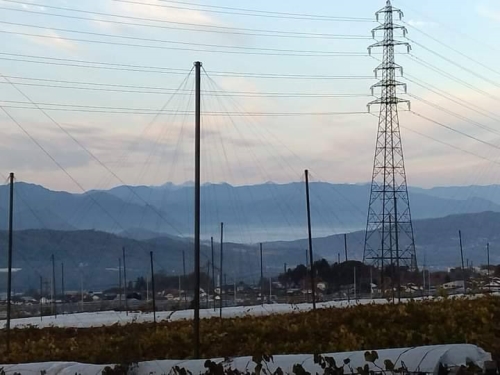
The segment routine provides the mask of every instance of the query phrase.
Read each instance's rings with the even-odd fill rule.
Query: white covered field
[[[379,359],[374,364],[368,363],[371,370],[377,371],[377,366],[384,368],[384,360],[391,360],[398,369],[404,364],[410,372],[420,372],[437,375],[440,363],[451,367],[464,365],[471,360],[482,369],[485,361],[491,361],[491,355],[477,346],[466,344],[461,345],[442,345],[422,347],[378,350]],[[0,365],[7,375],[13,375],[17,373],[23,375],[31,375],[43,373],[47,375],[100,375],[107,365],[95,365],[67,362],[48,362],[40,363],[9,365]],[[203,374],[205,370],[204,365],[205,360],[160,360],[139,363],[132,373],[136,375],[158,375],[169,374],[175,365],[190,371],[194,375]],[[273,372],[279,367],[287,374],[292,374],[292,367],[296,364],[301,364],[305,370],[311,373],[323,373],[321,368],[315,363],[311,354],[297,354],[295,355],[278,355],[274,356],[273,362],[268,364],[269,372]],[[325,355],[335,359],[337,365],[341,365],[344,360],[348,358],[353,369],[366,364],[363,351],[357,352],[333,353]],[[241,371],[253,371],[255,367],[251,357],[241,357],[232,359],[223,365],[227,368],[237,369]],[[219,358],[212,361],[219,363],[224,361]]]
[[[135,322],[153,322],[153,313],[129,312],[130,313],[111,311],[102,312],[82,313],[53,316],[37,317],[25,318],[12,320],[11,327],[36,326],[42,328],[51,326],[58,327],[72,327],[83,328],[117,324],[125,324]],[[224,308],[221,315],[225,318],[248,315],[258,316],[308,311],[312,309],[312,304],[305,303],[296,305],[286,304],[270,304],[246,307],[242,306]],[[385,299],[365,299],[356,301],[337,301],[318,303],[316,308],[327,308],[331,307],[342,308],[359,304],[384,304],[389,302]],[[194,314],[193,310],[183,310],[175,312],[167,311],[157,312],[157,321],[171,321],[187,319],[192,319]],[[219,309],[202,309],[199,316],[203,318],[219,317]],[[0,321],[0,327],[5,327],[5,321]]]

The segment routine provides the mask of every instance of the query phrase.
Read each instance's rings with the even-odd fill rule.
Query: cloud
[[[433,27],[437,25],[435,22],[426,21],[418,20],[409,20],[407,23],[411,26],[415,27],[416,28],[426,28]]]
[[[485,18],[493,20],[499,22],[500,20],[500,10],[494,9],[485,3],[481,3],[476,7],[476,11],[478,15]]]
[[[19,35],[24,39],[36,44],[46,47],[54,48],[72,52],[78,49],[78,45],[70,41],[62,38],[58,33],[52,30],[47,30],[49,31],[44,31],[41,37],[28,35]]]
[[[127,14],[147,18],[158,20],[162,20],[201,24],[214,24],[214,19],[203,12],[198,10],[190,10],[176,9],[165,7],[161,1],[157,0],[151,0],[142,4],[128,3],[121,3],[121,2],[114,6],[115,10],[118,10]]]

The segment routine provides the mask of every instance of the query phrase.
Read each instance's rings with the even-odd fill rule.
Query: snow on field
[[[149,322],[153,321],[153,313],[130,312],[105,311],[99,312],[82,313],[61,315],[56,317],[50,316],[25,318],[12,320],[11,327],[21,328],[27,326],[36,326],[40,328],[51,327],[70,327],[83,328],[114,325],[115,324],[121,324]],[[222,317],[227,318],[239,316],[262,316],[274,314],[281,314],[308,311],[312,309],[312,304],[304,303],[295,305],[289,304],[269,304],[254,306],[240,306],[223,308]],[[317,303],[317,308],[331,308],[329,307],[342,308],[363,304],[384,304],[388,303],[388,299],[363,299],[356,301],[334,301]],[[194,310],[181,310],[179,311],[165,311],[157,312],[156,316],[158,321],[171,321],[193,319],[194,314]],[[208,318],[219,317],[219,309],[202,309],[200,312],[200,318]],[[5,319],[0,322],[0,328],[5,328]],[[477,295],[475,296],[469,296],[466,298],[476,298],[481,296]],[[457,295],[452,298],[464,297],[460,295]],[[410,300],[401,299],[403,303]],[[416,298],[415,301],[422,300],[422,298]]]
[[[379,357],[375,364],[369,364],[370,370],[377,370],[377,366],[384,368],[384,360],[391,360],[399,368],[403,363],[410,372],[421,372],[438,375],[439,363],[451,367],[464,365],[471,360],[482,369],[485,361],[491,361],[491,355],[480,348],[469,344],[460,344],[458,345],[443,345],[420,347],[377,350]],[[29,374],[40,374],[42,370],[48,375],[100,375],[106,365],[94,365],[69,362],[48,362],[39,363],[8,365],[0,365],[7,375],[18,373],[22,375]],[[160,360],[160,361],[140,362],[134,370],[134,375],[159,375],[168,374],[175,365],[190,371],[195,375],[205,373],[204,364],[205,360]],[[309,354],[299,354],[295,355],[278,355],[273,357],[273,362],[268,364],[269,371],[273,372],[279,367],[286,373],[291,374],[293,365],[300,364],[311,373],[322,373],[321,368],[314,363],[313,356]],[[343,364],[344,359],[349,359],[351,368],[363,367],[366,363],[363,351],[326,354],[326,356],[333,357],[338,366]],[[251,371],[256,367],[251,357],[240,357],[224,363],[225,367],[243,371],[247,369]],[[220,358],[211,360],[220,364],[224,360]]]

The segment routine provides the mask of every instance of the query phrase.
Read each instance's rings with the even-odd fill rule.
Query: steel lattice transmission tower
[[[389,265],[398,270],[403,267],[416,270],[416,260],[414,239],[403,154],[398,113],[398,103],[404,103],[410,105],[409,101],[398,97],[398,86],[406,92],[406,84],[396,80],[396,72],[404,73],[402,67],[395,63],[395,49],[399,46],[405,46],[410,52],[411,46],[407,43],[393,39],[395,31],[400,31],[405,37],[407,32],[405,27],[394,23],[394,17],[396,13],[401,21],[403,15],[402,11],[393,7],[388,0],[385,7],[376,13],[377,22],[382,15],[385,21],[372,31],[374,38],[377,32],[384,32],[383,40],[372,45],[368,48],[370,55],[372,48],[383,48],[383,59],[381,63],[375,70],[375,77],[381,76],[381,80],[372,87],[372,94],[379,89],[380,97],[368,104],[369,111],[372,105],[380,105],[380,111],[368,214],[364,250],[364,261],[369,262],[382,270]]]

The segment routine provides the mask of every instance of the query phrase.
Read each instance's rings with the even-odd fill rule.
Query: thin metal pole
[[[353,272],[354,288],[354,301],[358,300],[357,299],[357,284],[356,271],[356,267],[354,267]]]
[[[223,296],[223,244],[223,229],[224,225],[221,221],[220,228],[220,266],[219,287],[219,294],[220,300],[219,313],[221,320],[222,318]]]
[[[44,277],[40,276],[40,298],[39,302],[40,312],[40,316],[41,322],[43,319],[43,306],[42,302],[43,296],[43,278]]]
[[[55,263],[55,259],[54,254],[51,255],[52,265],[52,284],[53,304],[53,312],[55,317],[57,317],[56,292],[56,282]]]
[[[194,228],[194,267],[195,279],[194,302],[194,333],[195,337],[194,344],[194,358],[197,359],[200,357],[200,290],[201,283],[200,276],[200,223],[201,199],[200,195],[201,163],[201,66],[201,62],[197,61],[194,63],[195,69],[195,155],[195,196],[194,215],[195,219]]]
[[[316,308],[315,285],[315,270],[313,256],[312,240],[311,217],[310,206],[309,183],[309,171],[305,170],[306,197],[308,234],[309,254],[310,270],[311,288],[312,292],[313,310],[317,309]]]
[[[215,280],[215,267],[214,250],[214,246],[213,235],[211,238],[211,253],[212,265],[211,269],[212,273],[212,289],[213,297],[215,298],[215,289],[216,285]],[[214,298],[214,305],[213,303],[214,311],[216,310],[215,300]]]
[[[183,249],[182,253],[183,269],[183,278],[185,283],[187,283],[186,267],[185,256],[185,252]],[[187,308],[187,293],[184,293],[184,298],[185,308]]]
[[[150,256],[151,276],[151,288],[152,292],[153,310],[154,324],[156,324],[156,298],[155,287],[154,274],[153,257],[153,253],[154,252],[150,251]]]
[[[371,265],[370,267],[370,299],[373,299],[373,290],[372,286],[373,282],[373,269]]]
[[[461,255],[462,273],[464,285],[464,294],[466,294],[466,279],[464,265],[463,248],[462,243],[462,239],[461,230],[459,230],[459,235],[460,249]]]
[[[80,279],[81,297],[81,306],[80,310],[83,311],[84,305],[84,301],[83,284],[83,271],[84,270],[80,269]]]
[[[122,269],[121,258],[119,258],[119,266],[118,270],[119,274],[119,286],[118,290],[119,296],[119,308],[121,311],[122,307],[122,296],[123,292],[122,287]]]
[[[263,269],[263,256],[262,243],[260,243],[260,283],[261,301],[261,305],[264,305],[264,287],[263,282],[264,284]]]
[[[347,234],[344,234],[344,242],[345,258],[346,263],[348,260],[348,255],[347,238]]]
[[[6,327],[7,333],[7,353],[10,353],[10,332],[11,318],[12,296],[12,261],[13,253],[12,249],[13,245],[13,214],[14,182],[14,173],[10,173],[9,179],[10,181],[9,213],[9,222],[8,245],[8,265],[7,306],[7,323]]]
[[[64,314],[65,293],[65,287],[64,270],[64,263],[61,263],[61,283],[62,301],[62,314]]]
[[[126,256],[125,247],[122,247],[123,267],[124,291],[124,300],[125,304],[126,314],[128,317],[128,297],[127,299],[128,290],[126,268]]]
[[[491,288],[490,271],[490,247],[488,242],[487,245],[487,268],[488,286],[489,292],[491,292]]]

